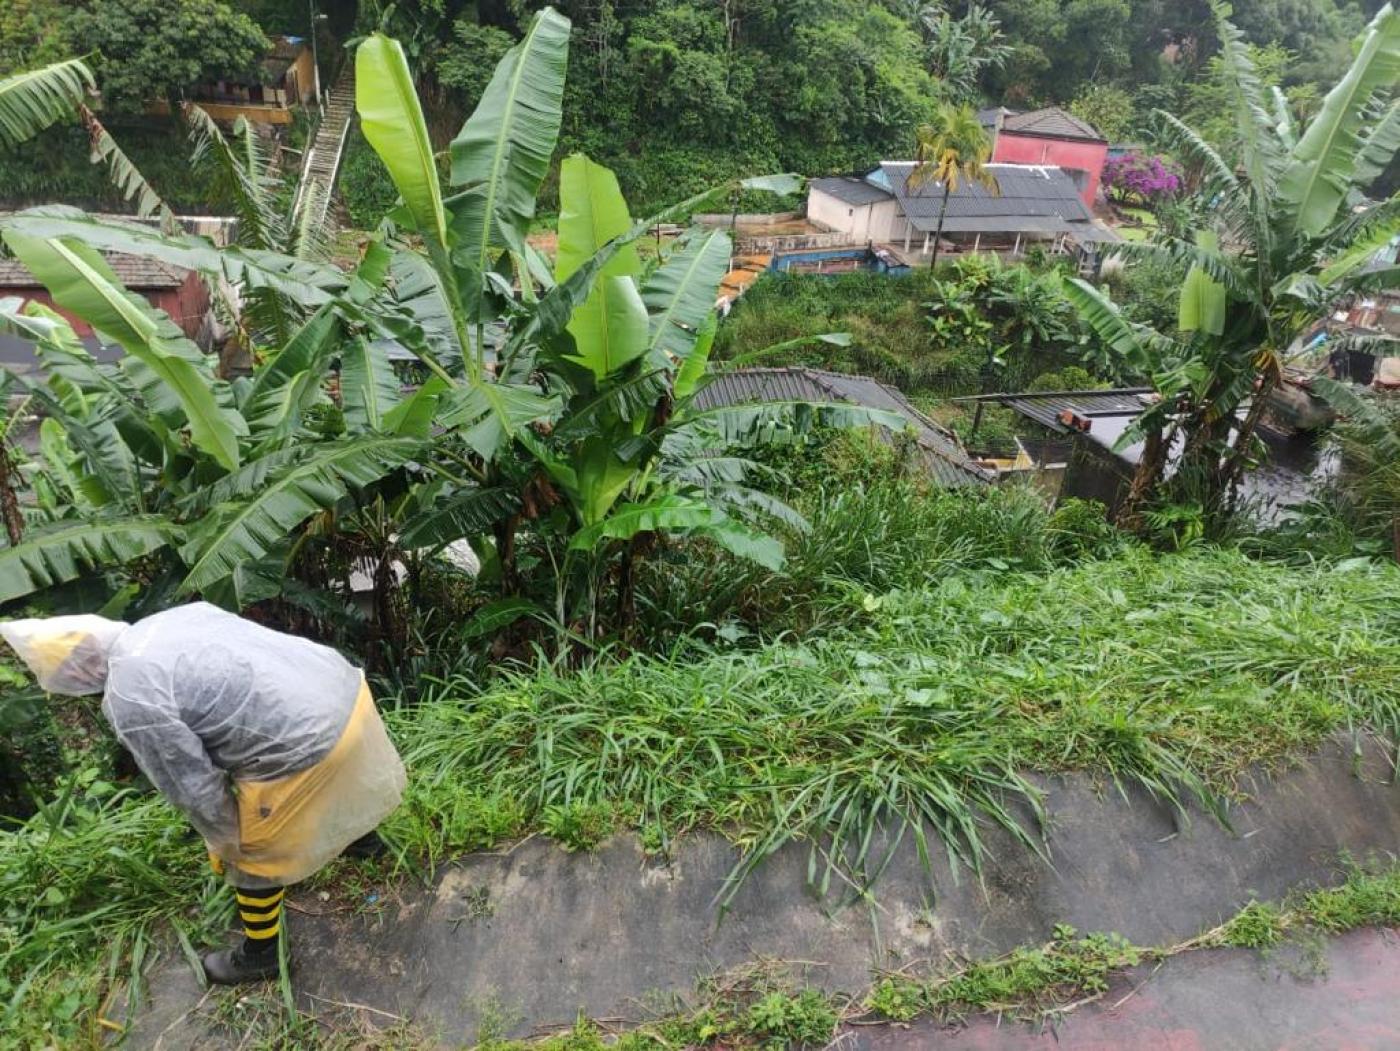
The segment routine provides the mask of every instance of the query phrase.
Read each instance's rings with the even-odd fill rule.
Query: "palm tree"
[[[936,265],[950,193],[957,189],[960,181],[976,181],[999,194],[998,182],[986,167],[991,153],[991,142],[971,105],[940,104],[931,122],[919,127],[917,132],[916,165],[908,178],[909,189],[914,192],[930,182],[941,183],[943,190],[931,262],[931,267]]]
[[[1400,268],[1372,266],[1376,254],[1400,230],[1400,196],[1365,208],[1363,192],[1400,148],[1400,15],[1387,3],[1356,43],[1355,59],[1305,127],[1297,128],[1287,110],[1269,106],[1241,33],[1227,20],[1228,6],[1214,5],[1241,153],[1238,173],[1197,133],[1170,114],[1157,111],[1167,140],[1177,154],[1204,173],[1199,193],[1206,225],[1189,241],[1166,237],[1154,244],[1118,245],[1113,249],[1131,258],[1167,260],[1188,270],[1179,298],[1178,338],[1129,326],[1105,296],[1079,281],[1067,287],[1072,303],[1105,342],[1134,360],[1163,397],[1130,432],[1158,454],[1143,457],[1125,516],[1136,519],[1142,501],[1161,492],[1172,434],[1179,435],[1182,455],[1172,482],[1184,497],[1212,514],[1228,511],[1236,485],[1255,454],[1255,436],[1271,394],[1283,380],[1283,355],[1296,339],[1347,295],[1400,287]],[[1343,341],[1344,348],[1393,353],[1395,341],[1387,337],[1353,337]],[[1313,387],[1345,411],[1355,403],[1343,388],[1323,381]]]
[[[88,92],[95,85],[93,74],[80,59],[72,59],[0,78],[0,148],[18,145],[59,121],[74,115]]]

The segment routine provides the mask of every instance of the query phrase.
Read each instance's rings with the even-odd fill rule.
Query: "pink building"
[[[1084,203],[1092,207],[1098,191],[1101,175],[1108,154],[1108,142],[1088,123],[1059,108],[1052,107],[1023,113],[1002,108],[980,111],[979,117],[993,139],[992,162],[999,163],[1059,166],[1072,177]]]

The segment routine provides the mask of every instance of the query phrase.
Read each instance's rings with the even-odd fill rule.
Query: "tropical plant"
[[[1066,289],[1082,318],[1162,395],[1121,439],[1147,442],[1122,513],[1127,524],[1140,521],[1142,503],[1162,485],[1174,434],[1181,434],[1180,459],[1171,484],[1192,489],[1191,497],[1163,502],[1199,502],[1209,518],[1230,510],[1238,480],[1258,454],[1256,435],[1272,393],[1283,380],[1282,357],[1297,337],[1349,294],[1395,287],[1400,278],[1397,267],[1372,265],[1377,252],[1400,231],[1400,198],[1368,206],[1359,194],[1400,149],[1400,16],[1386,3],[1357,41],[1355,58],[1306,127],[1297,128],[1286,108],[1268,104],[1239,31],[1228,20],[1229,8],[1217,3],[1215,13],[1222,44],[1220,63],[1229,76],[1231,110],[1241,143],[1241,169],[1237,172],[1198,134],[1170,114],[1158,113],[1167,140],[1178,154],[1205,173],[1200,189],[1209,223],[1190,241],[1167,237],[1156,243],[1114,246],[1130,259],[1169,262],[1189,268],[1178,299],[1177,336],[1131,325],[1105,296],[1079,280]],[[1380,352],[1395,345],[1390,337],[1350,336],[1341,341],[1344,349]],[[1337,398],[1339,387],[1321,384],[1318,392]]]
[[[293,260],[322,263],[328,261],[336,227],[330,218],[325,189],[313,179],[290,186],[261,138],[243,116],[236,118],[227,136],[202,107],[188,102],[182,109],[193,145],[192,166],[209,171],[211,190],[237,220],[235,243],[253,251],[277,253]],[[291,339],[295,326],[310,313],[291,298],[274,288],[251,289],[238,303],[227,304],[243,347],[252,353],[260,345],[280,346]]]
[[[32,137],[51,125],[73,116],[89,91],[95,87],[93,76],[85,63],[77,58],[0,78],[0,148],[14,146]]]
[[[971,106],[943,103],[938,108],[932,121],[917,130],[916,165],[908,179],[911,190],[917,190],[931,182],[941,184],[942,193],[931,263],[936,265],[950,195],[962,181],[977,181],[996,193],[997,187],[995,176],[985,167],[991,155],[991,142]]]
[[[202,132],[250,223],[244,242],[227,248],[51,208],[21,213],[0,223],[7,246],[47,285],[56,303],[120,343],[128,356],[112,368],[95,365],[59,318],[36,306],[6,314],[5,324],[36,342],[50,378],[27,387],[62,433],[49,467],[72,482],[50,525],[0,553],[0,602],[84,576],[96,567],[143,562],[150,593],[201,594],[234,607],[287,593],[289,578],[334,587],[351,569],[343,556],[331,568],[313,556],[338,543],[387,591],[394,560],[470,538],[508,598],[523,590],[516,556],[517,534],[532,527],[563,539],[559,621],[576,622],[572,565],[587,561],[583,622],[595,630],[598,573],[619,544],[663,531],[699,535],[770,564],[781,556],[776,545],[741,524],[755,509],[783,515],[783,507],[742,486],[743,463],[709,455],[815,422],[862,422],[887,416],[792,405],[691,411],[706,370],[714,305],[731,250],[724,234],[691,237],[648,277],[631,243],[656,221],[632,222],[611,173],[580,156],[564,162],[559,256],[553,269],[525,240],[558,133],[570,24],[547,8],[500,66],[451,149],[453,194],[444,195],[406,58],[394,40],[370,35],[356,52],[360,123],[393,178],[402,201],[350,275],[291,253],[304,243],[270,206],[262,160],[247,138]],[[118,286],[97,248],[148,254],[239,284],[245,299],[262,293],[297,309],[289,338],[257,364],[251,378],[229,384],[165,317]],[[430,377],[405,398],[389,362],[396,347],[418,357]],[[786,179],[751,181],[752,189],[790,190]],[[629,556],[623,555],[618,584],[626,596]]]
[[[929,4],[919,9],[918,18],[925,36],[925,43],[931,72],[939,81],[949,100],[958,103],[974,101],[978,94],[978,84],[984,73],[1001,68],[1013,49],[1007,45],[998,20],[989,8],[973,2],[962,17],[956,19],[938,4]]]
[[[1182,178],[1170,162],[1160,156],[1130,152],[1110,157],[1105,163],[1102,175],[1102,183],[1107,193],[1122,203],[1136,201],[1151,206],[1174,199],[1182,190]]]

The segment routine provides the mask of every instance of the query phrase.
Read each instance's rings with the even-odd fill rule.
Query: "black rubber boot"
[[[274,951],[247,953],[242,945],[234,948],[219,950],[206,954],[202,961],[206,977],[210,983],[221,985],[234,985],[276,978],[279,973],[278,953]]]
[[[387,853],[388,847],[376,831],[372,831],[349,844],[342,852],[343,856],[351,858],[364,859],[380,857]]]

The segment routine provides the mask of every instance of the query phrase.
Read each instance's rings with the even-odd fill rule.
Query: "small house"
[[[273,47],[262,60],[253,76],[242,79],[226,79],[194,85],[185,94],[216,120],[229,123],[241,116],[254,124],[271,125],[288,125],[292,123],[294,108],[311,104],[315,97],[317,84],[313,51],[307,38],[288,36],[273,37]],[[154,108],[164,110],[167,106],[163,102],[154,104]]]
[[[1091,124],[1056,106],[1027,112],[998,108],[979,111],[979,118],[992,140],[991,162],[996,163],[1051,165],[1063,169],[1074,182],[1084,205],[1092,207],[1096,198],[1103,169],[1109,153],[1109,144]]]
[[[1127,494],[1145,443],[1125,439],[1134,420],[1157,399],[1148,387],[1104,390],[1000,393],[957,400],[1004,405],[1022,417],[1036,435],[1067,443],[1055,461],[1041,461],[1040,468],[1059,482],[1055,488],[1059,499],[1074,498],[1099,501],[1115,515]],[[1264,464],[1243,476],[1239,497],[1266,520],[1277,521],[1288,506],[1302,503],[1337,472],[1338,460],[1332,448],[1303,437],[1290,437],[1268,426],[1261,426],[1257,434],[1269,451]],[[1167,471],[1171,474],[1181,451],[1179,438],[1169,452]],[[968,439],[975,446],[975,434]]]
[[[1070,246],[1114,239],[1113,233],[1095,222],[1072,178],[1059,167],[993,163],[986,167],[998,184],[995,191],[975,181],[962,181],[948,197],[945,213],[942,184],[931,180],[915,187],[908,181],[916,166],[912,161],[888,161],[864,177],[820,178],[810,182],[808,201],[808,222],[841,235],[850,243],[901,246],[904,252],[929,253],[942,215],[943,240],[940,251],[1005,251],[1018,255],[1030,241],[1047,241],[1054,252]]]

